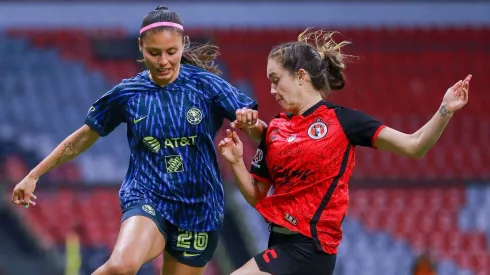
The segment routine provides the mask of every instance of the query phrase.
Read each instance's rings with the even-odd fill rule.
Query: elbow
[[[256,206],[258,202],[257,200],[249,200],[248,202],[250,206],[253,206],[251,207],[256,208]]]
[[[249,203],[248,204],[255,208],[259,201],[260,200],[254,197],[252,198],[248,198],[245,200]]]
[[[256,206],[265,196],[262,194],[255,194],[255,195],[247,197],[246,200],[252,207],[256,208]]]
[[[425,157],[425,156],[427,152],[428,151],[422,150],[417,150],[415,151],[414,151],[410,153],[409,152],[409,157],[416,159],[420,159],[424,157]]]
[[[407,151],[406,154],[408,156],[415,159],[420,159],[424,157],[428,151],[428,148],[426,148],[420,143],[418,138],[414,137],[413,136]]]

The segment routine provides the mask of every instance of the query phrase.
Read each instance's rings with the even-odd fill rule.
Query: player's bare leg
[[[240,268],[232,273],[231,275],[270,275],[272,274],[268,273],[260,271],[260,270],[254,258],[253,258],[250,260]]]
[[[206,267],[193,267],[185,265],[179,262],[167,252],[165,252],[164,255],[164,259],[162,268],[161,275],[203,275]]]
[[[136,274],[143,264],[157,257],[165,249],[165,239],[154,222],[149,218],[142,216],[132,216],[122,223],[118,238],[114,249],[108,261],[94,272],[92,275],[132,275]]]

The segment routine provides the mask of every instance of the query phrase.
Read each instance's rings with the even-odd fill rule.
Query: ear
[[[138,36],[138,43],[139,51],[142,52],[142,47],[141,40]]]
[[[308,73],[303,69],[299,69],[297,73],[298,78],[299,82],[300,86],[301,85],[306,81],[308,80]]]

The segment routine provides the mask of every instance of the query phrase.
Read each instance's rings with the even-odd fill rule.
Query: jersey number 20
[[[208,242],[208,233],[204,232],[195,232],[195,233],[188,231],[182,231],[178,236],[177,243],[177,247],[182,248],[190,249],[191,248],[191,244],[192,242],[194,250],[202,251],[206,249]]]

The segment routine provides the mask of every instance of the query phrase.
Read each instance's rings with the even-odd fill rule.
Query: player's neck
[[[301,115],[304,113],[319,102],[320,100],[321,102],[322,98],[320,94],[309,97],[311,98],[305,99],[304,103],[299,106],[298,111],[296,114]]]

